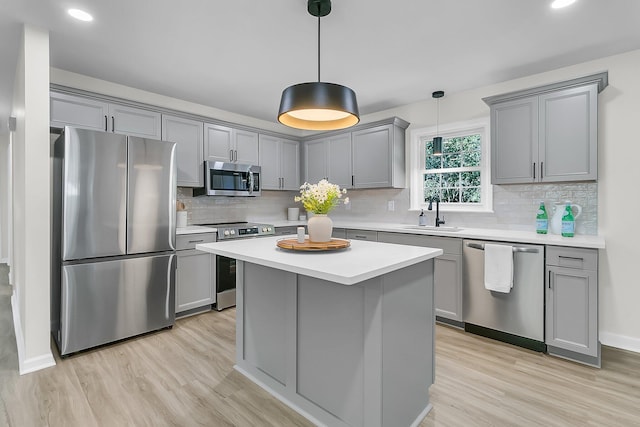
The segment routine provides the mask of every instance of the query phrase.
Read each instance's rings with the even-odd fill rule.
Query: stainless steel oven
[[[236,259],[215,255],[216,271],[215,288],[216,286],[216,301],[213,308],[219,311],[236,305]],[[243,238],[251,238],[274,235],[275,231],[274,226],[269,224],[262,224],[242,222],[238,223],[212,224],[199,224],[217,228],[217,242]]]

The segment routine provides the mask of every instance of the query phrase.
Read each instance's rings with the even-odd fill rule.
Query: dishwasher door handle
[[[540,251],[536,248],[530,248],[513,246],[513,252],[516,253],[537,253]],[[484,250],[484,244],[472,243],[467,243],[467,247],[475,249]]]

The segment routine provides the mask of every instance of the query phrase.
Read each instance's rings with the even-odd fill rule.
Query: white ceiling
[[[317,80],[317,20],[306,12],[306,0],[226,0],[0,0],[0,129],[6,130],[22,22],[50,30],[50,66],[257,118],[275,122],[282,90],[291,84]],[[581,0],[566,9],[552,10],[548,0],[333,0],[333,12],[322,20],[322,80],[347,85],[356,91],[361,114],[366,114],[430,98],[433,90],[444,90],[450,93],[499,82],[593,59],[640,48],[640,0]],[[93,23],[76,22],[65,13],[68,7],[81,7],[95,16]]]

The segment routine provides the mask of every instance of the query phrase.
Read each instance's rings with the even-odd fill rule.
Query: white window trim
[[[409,159],[410,211],[418,211],[427,208],[428,204],[423,202],[423,189],[422,178],[424,150],[424,140],[429,140],[436,136],[449,137],[458,136],[462,133],[474,132],[480,134],[482,139],[481,182],[483,203],[474,205],[451,203],[441,203],[439,208],[443,211],[456,212],[493,212],[493,191],[490,179],[491,175],[490,154],[490,118],[480,119],[439,125],[437,130],[435,126],[412,130],[410,134],[410,146],[408,151]]]

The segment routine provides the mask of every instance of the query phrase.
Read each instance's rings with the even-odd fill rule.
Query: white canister
[[[177,211],[176,220],[176,226],[180,228],[182,227],[186,227],[187,225],[187,211]]]
[[[297,221],[299,216],[299,208],[288,208],[288,220],[291,221]]]

